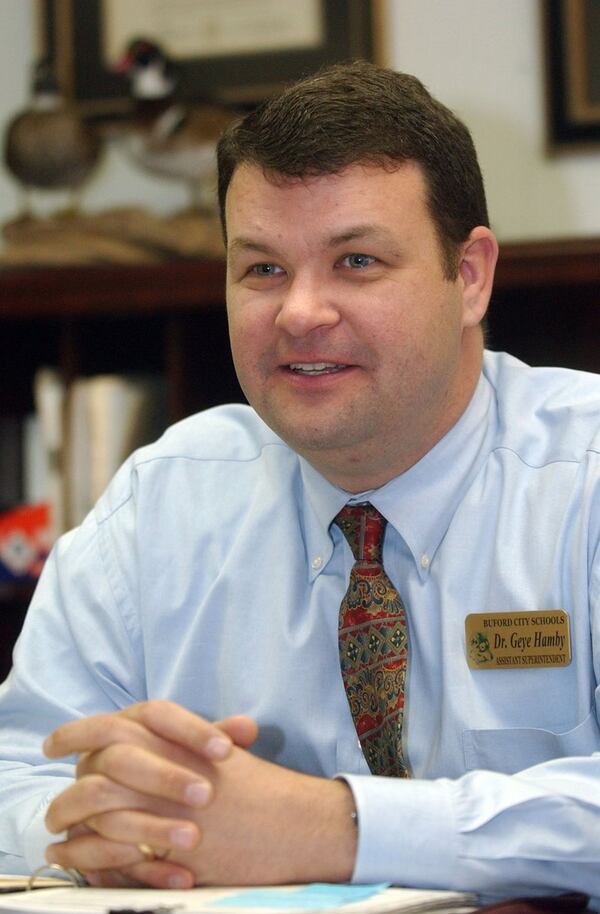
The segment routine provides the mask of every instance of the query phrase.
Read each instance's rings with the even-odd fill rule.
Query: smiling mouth
[[[310,376],[319,376],[319,375],[335,373],[347,368],[348,366],[344,364],[320,362],[318,363],[292,363],[288,365],[289,370],[295,373]]]

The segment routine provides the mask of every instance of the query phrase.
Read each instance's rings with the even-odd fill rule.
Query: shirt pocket
[[[583,721],[571,730],[561,733],[535,728],[485,729],[463,731],[463,746],[466,770],[483,769],[512,774],[532,766],[557,758],[572,756],[586,756],[600,750],[600,728],[594,710]]]

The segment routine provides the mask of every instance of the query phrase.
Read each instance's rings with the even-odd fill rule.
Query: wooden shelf
[[[532,365],[558,365],[600,373],[600,238],[504,244],[501,249],[493,295],[488,314],[490,348],[508,351]]]
[[[185,309],[195,310],[215,305],[222,306],[224,301],[225,264],[221,260],[174,260],[155,264],[65,267],[30,269],[0,269],[0,318],[83,317],[95,315],[111,316],[128,313],[162,313]]]
[[[0,412],[19,412],[31,408],[31,377],[40,364],[59,365],[67,382],[78,375],[111,371],[159,371],[167,377],[171,420],[176,420],[196,410],[227,400],[243,399],[236,380],[229,352],[224,300],[225,264],[220,260],[176,260],[154,264],[63,267],[34,269],[6,268],[0,270],[0,327],[5,340],[0,359]]]
[[[533,287],[566,286],[596,286],[600,295],[600,238],[590,238],[588,239],[570,239],[539,242],[507,243],[502,245],[497,269],[495,286],[498,291],[510,289],[526,290]]]

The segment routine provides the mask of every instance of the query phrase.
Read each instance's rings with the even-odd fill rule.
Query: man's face
[[[417,461],[456,422],[471,395],[479,369],[481,338],[474,318],[465,305],[463,267],[455,281],[445,279],[440,246],[426,203],[426,189],[420,166],[408,161],[392,172],[376,166],[354,165],[340,174],[298,179],[267,178],[258,167],[244,164],[235,171],[227,194],[226,213],[228,240],[227,300],[232,350],[237,373],[246,397],[265,422],[330,480],[353,492],[381,485]],[[467,358],[464,335],[476,333],[476,354]]]

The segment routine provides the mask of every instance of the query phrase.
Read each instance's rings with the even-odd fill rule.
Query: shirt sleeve
[[[600,791],[600,752],[589,757],[556,759],[512,775],[478,770],[457,779],[418,780],[342,775],[353,791],[359,822],[359,843],[353,881],[360,883],[391,881],[399,884],[472,891],[487,895],[526,894],[578,890],[600,898]]]
[[[46,832],[44,817],[51,800],[73,782],[75,759],[48,760],[41,751],[44,738],[55,728],[66,721],[91,714],[110,713],[145,697],[132,626],[126,620],[127,602],[126,587],[118,581],[103,556],[93,513],[79,529],[61,538],[47,560],[14,652],[12,673],[0,687],[0,870],[7,872],[28,872],[44,864],[44,851],[49,842],[61,839]]]

